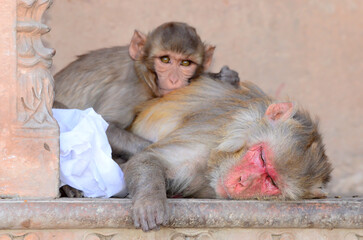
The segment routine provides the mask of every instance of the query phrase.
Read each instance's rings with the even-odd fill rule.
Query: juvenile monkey
[[[167,223],[168,217],[167,196],[179,195],[185,197],[239,199],[295,199],[321,197],[325,196],[323,189],[329,180],[332,168],[326,156],[321,136],[318,131],[317,123],[313,121],[305,110],[299,109],[293,102],[279,102],[272,99],[252,83],[241,83],[241,88],[237,89],[228,84],[204,78],[159,99],[152,100],[145,104],[132,126],[132,131],[154,143],[141,152],[134,155],[126,164],[124,173],[127,186],[133,201],[133,217],[135,226],[146,231]]]
[[[125,130],[131,123],[135,116],[135,107],[141,103],[154,97],[160,97],[174,90],[185,86],[198,77],[210,66],[215,47],[203,43],[194,28],[184,23],[170,22],[161,25],[147,35],[135,30],[133,37],[129,46],[100,49],[81,56],[55,75],[55,103],[53,107],[85,109],[91,107],[109,123],[107,134],[114,156],[121,156],[125,158],[148,146],[151,142]],[[237,86],[239,81],[238,74],[224,66],[219,74],[207,74],[210,76],[230,83]]]

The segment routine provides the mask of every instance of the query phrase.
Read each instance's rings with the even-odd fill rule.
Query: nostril
[[[244,181],[243,183],[242,177],[239,177],[237,181],[237,184],[243,187],[245,186]]]
[[[177,83],[178,79],[176,78],[170,78],[170,82],[173,84]]]

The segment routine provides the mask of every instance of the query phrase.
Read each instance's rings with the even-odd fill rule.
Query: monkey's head
[[[210,45],[206,45],[202,42],[195,29],[185,23],[173,22],[169,22],[161,25],[147,35],[147,36],[136,30],[129,46],[129,52],[132,59],[135,60],[135,66],[140,77],[142,77],[152,90],[156,96],[162,96],[174,90],[185,86],[189,84],[191,80],[197,77],[207,69],[208,69],[211,63],[215,47]]]
[[[233,115],[233,120],[222,130],[224,137],[217,148],[212,153],[209,168],[212,177],[211,183],[215,190],[218,197],[235,199],[268,198],[292,199],[309,198],[319,198],[327,196],[323,189],[329,180],[332,169],[325,153],[324,146],[317,128],[317,124],[312,120],[307,112],[298,109],[291,102],[279,103],[271,103],[266,99],[257,101],[254,105],[240,111]]]

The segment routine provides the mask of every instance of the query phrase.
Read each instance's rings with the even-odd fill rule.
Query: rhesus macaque
[[[133,202],[133,217],[135,226],[140,227],[145,231],[157,228],[168,221],[167,196],[206,198],[244,199],[293,199],[325,197],[323,189],[330,179],[331,165],[328,161],[317,125],[305,110],[299,109],[294,103],[274,101],[255,85],[251,83],[241,83],[239,90],[228,84],[203,78],[184,88],[175,91],[159,99],[152,100],[144,105],[132,126],[132,132],[154,143],[129,159],[124,169],[126,183]]]
[[[141,103],[154,97],[160,97],[174,90],[185,86],[198,77],[210,66],[215,47],[203,43],[194,28],[184,23],[170,22],[161,25],[147,35],[135,30],[133,37],[129,46],[100,49],[81,56],[55,75],[55,103],[53,107],[85,109],[91,107],[109,123],[107,134],[114,157],[119,156],[125,158],[139,151],[150,144],[150,142],[125,130],[131,123],[135,116],[135,107]],[[208,76],[224,81],[229,82],[237,87],[239,81],[238,74],[224,66],[219,74],[209,74]]]

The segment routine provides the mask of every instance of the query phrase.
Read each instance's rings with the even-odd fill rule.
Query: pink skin
[[[158,78],[158,84],[161,95],[164,95],[172,91],[185,86],[188,85],[188,81],[193,75],[198,65],[191,59],[184,55],[167,51],[159,54],[158,56],[154,58],[154,62],[155,70],[157,74]],[[166,56],[170,58],[170,61],[167,63],[162,62],[160,57]],[[188,66],[183,66],[181,62],[185,60],[191,61],[191,64]]]
[[[272,157],[272,153],[267,144],[265,143],[260,143],[251,147],[246,153],[240,163],[234,166],[224,177],[219,180],[217,187],[217,194],[224,198],[241,199],[265,196],[269,196],[280,195],[281,193],[280,189],[274,185],[273,180],[276,182],[278,176],[271,162]],[[262,160],[262,156],[265,161]]]

